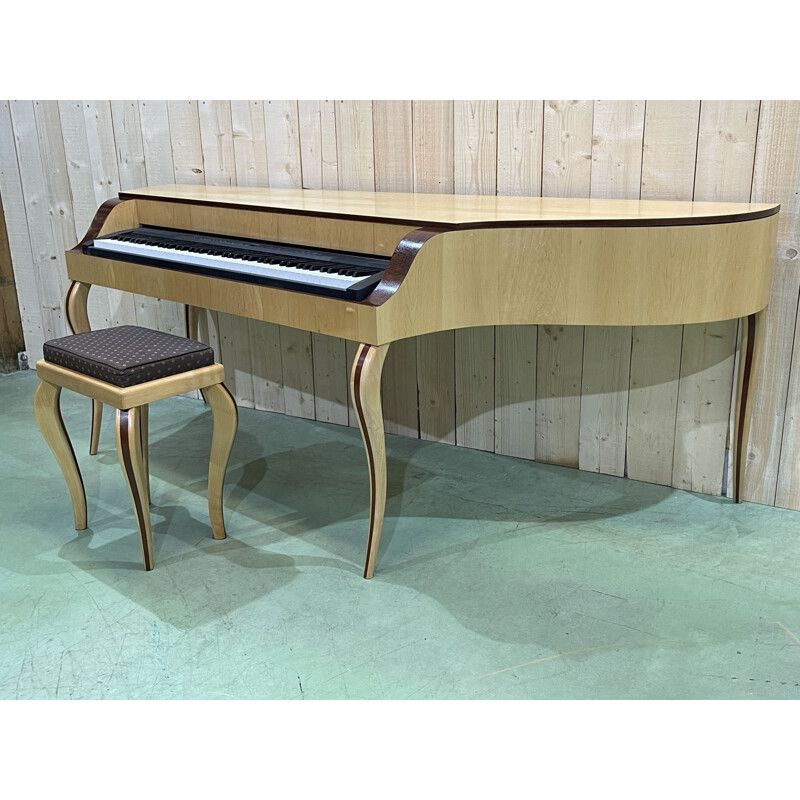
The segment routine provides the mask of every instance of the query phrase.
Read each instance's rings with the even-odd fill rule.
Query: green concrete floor
[[[369,497],[365,461],[358,430],[243,409],[226,488],[228,540],[213,541],[204,504],[211,414],[201,401],[180,397],[151,406],[151,462],[156,568],[144,573],[130,502],[118,462],[108,412],[97,457],[88,457],[88,400],[64,391],[62,407],[86,482],[90,530],[74,532],[68,494],[55,461],[35,427],[31,411],[35,372],[0,376],[0,698],[387,699],[800,698],[800,514],[753,504],[733,505],[731,501],[401,437],[388,436],[389,488],[386,523],[374,580],[361,579]]]

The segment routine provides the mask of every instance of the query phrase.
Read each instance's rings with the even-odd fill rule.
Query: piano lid
[[[119,192],[121,199],[137,198],[304,215],[320,216],[361,221],[440,227],[447,229],[524,226],[616,226],[626,227],[726,223],[762,218],[778,213],[780,205],[747,203],[521,197],[287,189],[218,186],[166,185]]]

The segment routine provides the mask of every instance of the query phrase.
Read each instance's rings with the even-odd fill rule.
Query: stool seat
[[[105,403],[116,409],[115,422],[119,460],[130,492],[141,541],[145,570],[153,569],[154,559],[150,511],[148,432],[149,403],[192,390],[200,390],[212,412],[213,428],[209,466],[208,495],[209,515],[214,539],[226,538],[222,504],[224,477],[236,431],[238,414],[235,402],[224,385],[224,365],[215,362],[212,348],[198,341],[136,326],[122,326],[68,336],[45,342],[44,358],[35,364],[39,382],[34,398],[34,416],[45,439],[59,463],[72,499],[76,530],[87,528],[85,490],[73,449],[60,413],[60,396],[62,387],[89,396],[98,412],[93,417],[90,453],[96,453],[101,407]]]
[[[204,343],[160,331],[129,325],[116,327],[96,330],[51,340],[44,344],[43,351],[45,361],[120,387],[128,387],[215,364],[213,349]]]

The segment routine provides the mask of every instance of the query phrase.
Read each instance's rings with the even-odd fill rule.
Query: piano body
[[[371,505],[364,577],[372,576],[377,555],[386,497],[385,447],[380,392],[381,370],[391,342],[421,334],[474,326],[528,324],[589,325],[670,325],[745,318],[735,417],[734,465],[735,499],[739,503],[758,362],[763,342],[764,310],[769,300],[779,205],[765,204],[468,196],[182,186],[163,186],[124,192],[101,206],[84,240],[67,253],[68,276],[67,317],[75,333],[90,329],[85,301],[93,284],[266,321],[360,342],[351,373],[351,390],[366,449],[371,485]],[[94,408],[92,442],[96,449],[101,407]]]

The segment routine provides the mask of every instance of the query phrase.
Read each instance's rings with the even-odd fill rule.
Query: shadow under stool
[[[201,342],[136,326],[120,326],[63,337],[44,343],[44,360],[37,361],[36,369],[40,382],[34,397],[34,415],[45,440],[54,454],[65,478],[72,500],[76,531],[87,528],[86,500],[82,477],[60,413],[60,394],[63,387],[92,398],[94,404],[106,404],[116,408],[116,437],[119,460],[130,492],[141,541],[145,570],[151,570],[154,564],[150,512],[148,437],[148,403],[199,389],[213,412],[213,429],[208,482],[209,516],[215,540],[226,538],[222,503],[224,478],[238,423],[238,414],[235,402],[224,384],[224,366],[214,361],[213,349]]]

